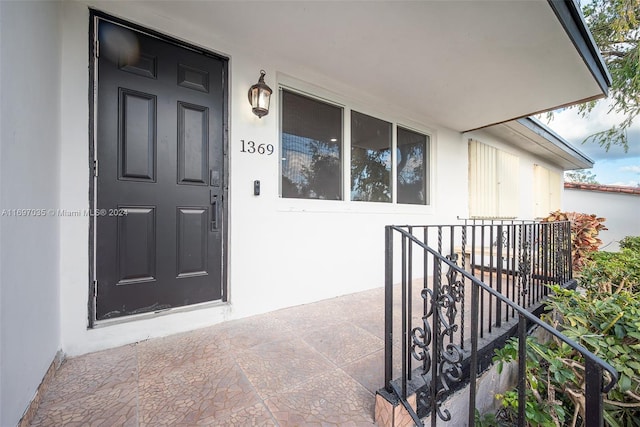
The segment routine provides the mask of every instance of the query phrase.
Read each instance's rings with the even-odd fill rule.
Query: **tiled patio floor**
[[[373,424],[375,393],[383,384],[383,342],[384,290],[376,289],[306,305],[299,306],[180,334],[68,359],[63,363],[46,392],[33,421],[32,426],[150,426],[173,425],[284,426],[367,426]]]

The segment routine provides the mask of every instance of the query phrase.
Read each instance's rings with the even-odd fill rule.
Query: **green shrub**
[[[640,237],[626,237],[620,241],[621,252],[596,252],[592,254],[581,271],[579,279],[581,286],[592,292],[618,292],[624,290],[632,293],[636,293],[640,292]]]
[[[624,238],[619,242],[621,249],[627,249],[636,253],[640,254],[640,236],[628,236]]]
[[[592,253],[582,271],[578,282],[588,291],[582,292],[562,289],[558,286],[551,286],[552,293],[546,303],[546,314],[542,317],[554,326],[559,327],[566,336],[579,343],[610,364],[619,372],[618,384],[604,397],[604,425],[615,427],[640,426],[640,237],[627,237],[621,241],[621,251],[617,253],[600,252]],[[528,426],[575,426],[584,421],[584,400],[585,371],[583,357],[566,344],[555,339],[539,340],[529,336],[527,347],[527,406],[525,410]],[[513,424],[517,410],[517,392],[512,390],[497,396],[504,407],[496,413],[496,418]],[[517,359],[518,339],[511,339],[504,348],[497,350],[494,359],[500,371],[502,363]]]

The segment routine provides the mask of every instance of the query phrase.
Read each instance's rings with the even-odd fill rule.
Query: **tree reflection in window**
[[[352,110],[351,117],[351,199],[356,201],[391,202],[391,190],[390,186],[391,166],[391,123],[360,113]]]
[[[282,95],[282,197],[338,200],[342,199],[341,149],[342,129],[342,109],[338,107],[297,94],[283,90]]]
[[[397,129],[397,202],[407,204],[428,204],[428,195],[426,189],[426,175],[428,144],[428,136],[424,135],[399,127]]]

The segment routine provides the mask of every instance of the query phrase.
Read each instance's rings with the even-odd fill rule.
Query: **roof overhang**
[[[252,56],[250,63],[260,63],[272,80],[277,70],[302,79],[335,82],[334,88],[348,87],[361,100],[374,100],[427,122],[459,131],[471,130],[572,104],[605,96],[611,79],[577,7],[573,0],[523,1],[484,0],[448,1],[143,1],[121,3],[103,0],[87,0],[91,6],[171,35],[216,51],[233,53],[232,66],[237,51]]]
[[[532,117],[527,117],[485,128],[485,131],[515,146],[565,170],[585,169],[593,167],[594,161],[538,120]]]

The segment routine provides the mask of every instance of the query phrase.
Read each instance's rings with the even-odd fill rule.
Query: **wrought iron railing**
[[[464,384],[469,383],[469,403],[468,426],[475,426],[476,382],[479,373],[489,365],[494,348],[509,337],[517,334],[520,344],[518,365],[519,425],[524,427],[526,339],[528,325],[537,325],[581,353],[585,358],[586,380],[585,398],[586,406],[585,427],[602,426],[602,393],[612,388],[617,380],[617,372],[609,365],[538,318],[535,313],[548,291],[547,284],[569,285],[573,282],[571,268],[571,231],[569,222],[544,223],[531,221],[485,221],[467,220],[461,225],[435,226],[386,226],[385,285],[385,390],[399,399],[416,424],[421,426],[423,417],[431,413],[431,425],[436,426],[437,420],[450,421],[452,415],[441,406],[446,397]],[[603,370],[610,373],[610,381],[603,387]],[[394,259],[394,247],[399,244],[401,257]],[[417,402],[414,408],[407,399],[414,393]],[[400,364],[400,375],[394,375],[394,366]]]

